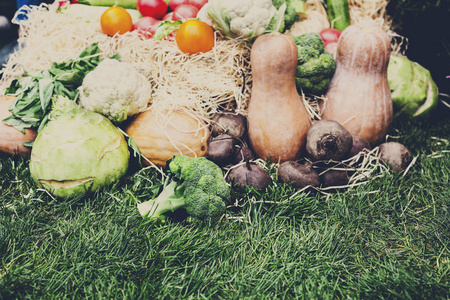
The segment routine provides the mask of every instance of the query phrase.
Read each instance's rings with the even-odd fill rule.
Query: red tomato
[[[338,42],[336,41],[331,41],[333,42],[329,42],[325,44],[325,50],[332,54],[334,56],[335,56],[337,48],[337,46]]]
[[[341,34],[342,33],[338,30],[333,28],[325,28],[327,29],[323,29],[320,33],[320,35],[325,45],[326,44],[330,42],[337,42]]]
[[[176,43],[181,52],[192,54],[202,52],[208,52],[214,47],[215,39],[213,28],[207,24],[197,19],[191,19],[184,22],[179,28],[176,35]]]
[[[180,19],[189,19],[196,18],[199,10],[194,6],[187,4],[183,4],[178,6],[177,6],[174,11],[173,10],[175,16]]]
[[[152,37],[161,21],[149,16],[144,16],[133,24],[133,26],[132,30],[137,30],[141,36],[142,36],[148,39]]]
[[[161,19],[166,13],[168,9],[168,6],[165,0],[137,0],[136,4],[137,8],[138,11],[144,16],[148,16],[152,17],[156,19]]]
[[[170,0],[169,2],[169,6],[172,11],[175,10],[176,7],[182,4],[190,4],[188,3],[189,1],[187,0]]]
[[[200,10],[208,1],[209,0],[188,0],[187,3],[196,7]]]

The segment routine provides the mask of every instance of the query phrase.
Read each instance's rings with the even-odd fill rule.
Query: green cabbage
[[[392,54],[388,66],[388,81],[391,92],[394,110],[397,116],[404,116],[410,118],[424,117],[429,115],[431,111],[435,108],[438,103],[439,94],[437,86],[433,80],[429,71],[419,64],[410,60],[403,56]]]
[[[60,96],[53,100],[52,110],[49,116],[49,121],[38,135],[33,145],[31,154],[30,167],[31,176],[35,182],[56,197],[72,197],[84,195],[97,190],[118,180],[127,172],[130,154],[125,138],[118,128],[111,123],[107,118],[97,113],[85,110],[74,102],[64,97]]]

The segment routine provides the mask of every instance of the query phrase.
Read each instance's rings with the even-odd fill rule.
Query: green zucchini
[[[330,23],[331,23],[333,28],[337,29],[342,32],[344,29],[350,25],[350,18],[349,5],[348,0],[324,0],[326,8]]]

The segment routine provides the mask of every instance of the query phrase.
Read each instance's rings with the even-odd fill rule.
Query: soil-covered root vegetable
[[[227,134],[220,134],[210,140],[208,144],[208,149],[206,155],[207,158],[215,163],[220,166],[224,166],[230,164],[232,161],[237,149],[238,140],[232,136]]]
[[[10,155],[18,154],[22,156],[26,157],[30,156],[31,152],[31,147],[25,147],[23,143],[33,142],[36,136],[36,131],[33,129],[25,129],[25,133],[22,132],[11,126],[5,124],[1,121],[12,114],[9,111],[9,107],[13,102],[15,98],[13,97],[0,97],[0,152]]]
[[[226,178],[228,182],[232,183],[232,185],[243,189],[246,185],[254,188],[258,190],[263,190],[267,188],[271,183],[271,179],[268,173],[265,169],[258,165],[254,163],[247,162],[232,169],[228,174]]]
[[[315,190],[311,187],[320,187],[320,179],[318,173],[313,169],[313,165],[309,162],[301,163],[297,161],[288,161],[279,165],[278,170],[278,177],[280,181],[284,183],[291,184],[296,188],[302,189],[309,186],[311,188],[307,188],[307,191],[311,191]]]
[[[110,120],[100,114],[83,109],[73,101],[59,95],[54,101],[49,117],[49,121],[37,136],[32,149],[30,163],[30,174],[34,181],[54,196],[64,198],[69,197],[82,196],[100,189],[121,179],[127,173],[130,155],[126,140],[118,128],[112,124]]]
[[[248,146],[247,142],[243,141],[243,142],[236,146],[236,148],[232,162],[233,165],[236,165],[242,162],[245,162],[250,161],[256,158],[253,152],[249,146]]]
[[[405,170],[409,165],[411,161],[411,155],[409,151],[403,144],[396,142],[387,142],[379,145],[379,155],[380,161],[384,162],[390,169],[397,173]]]
[[[313,124],[307,133],[306,150],[308,157],[315,161],[320,160],[333,160],[338,161],[346,157],[351,149],[353,144],[353,140],[352,136],[342,125],[335,121],[329,120],[320,120]]]
[[[321,185],[323,188],[344,186],[348,184],[351,174],[352,173],[347,170],[341,170],[333,169],[329,168],[331,169],[326,170],[320,174]]]
[[[353,140],[353,144],[351,149],[348,154],[348,155],[349,158],[353,157],[361,152],[365,149],[369,150],[369,152],[372,148],[369,142],[364,138],[360,136],[353,136],[352,138]]]
[[[216,136],[223,133],[230,135],[239,139],[243,139],[247,132],[247,119],[244,115],[226,111],[224,112],[216,113],[212,120],[211,132],[212,136]]]

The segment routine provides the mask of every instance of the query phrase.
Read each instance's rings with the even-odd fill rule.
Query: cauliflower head
[[[150,102],[152,89],[150,82],[129,63],[107,58],[102,61],[95,69],[86,75],[80,88],[80,105],[86,109],[92,111],[99,113],[105,116],[115,123],[120,123],[124,121],[129,117],[145,110]]]
[[[266,32],[275,31],[282,31],[284,28],[284,15],[287,5],[283,5],[278,9],[273,5],[272,0],[211,0],[203,6],[197,16],[201,20],[209,24],[213,24],[214,28],[222,32],[226,35],[234,38],[238,37],[251,38],[258,36]]]

